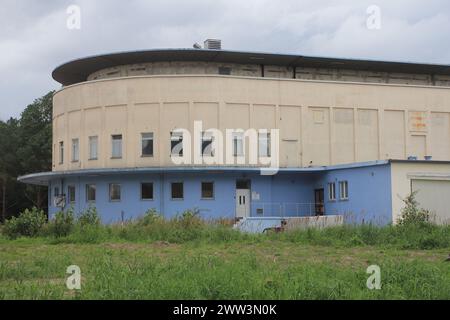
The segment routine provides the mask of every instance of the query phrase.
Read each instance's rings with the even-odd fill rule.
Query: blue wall
[[[373,166],[333,170],[327,171],[317,183],[316,188],[323,187],[325,191],[325,211],[327,215],[340,214],[344,214],[346,223],[354,224],[369,223],[380,225],[384,225],[392,223],[391,180],[391,172],[389,164]],[[348,200],[339,200],[339,181],[348,181]],[[335,182],[336,186],[336,201],[329,201],[328,182]]]
[[[53,181],[50,186],[51,195],[56,185],[67,194],[67,189],[70,184],[76,187],[76,203],[73,205],[75,212],[80,212],[92,205],[96,207],[102,218],[102,222],[107,223],[122,221],[122,212],[125,220],[136,218],[147,210],[153,208],[162,213],[169,218],[181,213],[186,209],[199,208],[204,219],[235,218],[235,191],[237,179],[251,179],[251,192],[259,195],[259,199],[251,202],[251,216],[257,216],[256,209],[264,206],[264,216],[276,216],[280,214],[280,210],[272,210],[279,206],[270,204],[274,202],[313,202],[313,192],[311,188],[312,179],[309,174],[296,175],[281,173],[275,176],[263,176],[256,174],[213,174],[205,172],[196,173],[174,173],[135,175],[130,174],[126,175],[112,174],[108,176],[76,177]],[[140,189],[141,182],[153,182],[154,200],[141,200]],[[171,199],[171,182],[184,182],[184,199],[180,200]],[[121,185],[121,202],[109,202],[109,183],[117,183]],[[201,199],[201,181],[206,182],[214,182],[214,199]],[[86,184],[96,184],[96,203],[89,204],[86,200]],[[50,202],[50,217],[59,210]]]
[[[325,188],[325,215],[346,214],[346,223],[367,223],[386,224],[391,223],[391,201],[390,164],[313,172],[291,173],[281,172],[273,176],[263,176],[258,174],[197,172],[193,173],[117,174],[73,177],[52,181],[49,192],[52,196],[50,202],[50,218],[59,209],[53,206],[54,187],[58,186],[67,194],[67,185],[74,185],[76,189],[76,202],[74,206],[75,212],[81,212],[91,205],[86,200],[86,184],[95,184],[97,189],[95,205],[104,223],[120,222],[123,214],[124,220],[135,219],[152,207],[169,218],[181,213],[187,209],[198,208],[203,218],[207,219],[228,218],[233,219],[235,215],[235,188],[237,179],[251,179],[251,191],[254,197],[251,202],[251,217],[287,216],[303,216],[314,215],[314,189]],[[141,182],[153,182],[154,200],[141,200],[140,189]],[[214,200],[201,199],[201,181],[214,183]],[[180,200],[171,199],[171,182],[184,182],[184,199]],[[109,183],[119,183],[121,187],[121,202],[109,202]],[[342,179],[348,181],[349,200],[339,200],[339,183]],[[329,201],[327,184],[333,180],[336,184],[337,201]],[[264,208],[262,215],[258,209]]]

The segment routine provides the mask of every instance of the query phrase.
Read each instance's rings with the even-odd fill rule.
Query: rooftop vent
[[[204,49],[217,50],[221,50],[221,40],[217,39],[208,39],[204,41]]]

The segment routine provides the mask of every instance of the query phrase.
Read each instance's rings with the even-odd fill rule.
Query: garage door
[[[412,180],[412,190],[417,192],[416,199],[419,203],[422,208],[429,210],[433,213],[434,217],[436,223],[443,224],[450,224],[450,181],[434,180],[420,180]]]

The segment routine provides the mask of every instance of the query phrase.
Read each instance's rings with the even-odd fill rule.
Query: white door
[[[246,217],[250,216],[250,190],[248,189],[236,189],[236,217]]]

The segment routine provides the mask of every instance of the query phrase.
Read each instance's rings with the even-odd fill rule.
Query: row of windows
[[[348,181],[339,181],[339,194],[340,200],[348,200]],[[329,201],[335,201],[336,199],[336,183],[334,182],[330,182],[332,183],[328,183],[328,197]]]
[[[153,184],[152,182],[142,182],[140,190],[141,200],[154,200]],[[171,196],[172,200],[182,200],[184,197],[184,186],[183,182],[171,182]],[[214,182],[201,182],[201,199],[214,199]],[[109,185],[109,200],[113,202],[121,201],[121,184],[111,183]],[[96,202],[96,184],[86,184],[86,202]],[[76,203],[76,188],[72,185],[68,185],[68,195],[67,199],[68,203]],[[59,196],[59,188],[55,186],[55,196]]]
[[[141,157],[152,157],[154,153],[154,135],[152,131],[145,133],[141,133]],[[260,132],[258,138],[259,156],[264,157],[271,157],[271,136],[269,132]],[[170,136],[171,156],[183,156],[183,134],[180,132],[171,132]],[[214,147],[213,149],[214,136],[209,132],[203,132],[201,136],[201,155],[214,157]],[[111,158],[116,159],[122,158],[123,138],[122,134],[111,135]],[[244,133],[237,132],[232,135],[232,148],[234,156],[244,156]],[[98,136],[90,136],[88,139],[88,160],[98,160]],[[71,162],[79,162],[79,138],[72,139]],[[59,164],[64,164],[64,141],[59,141]]]

